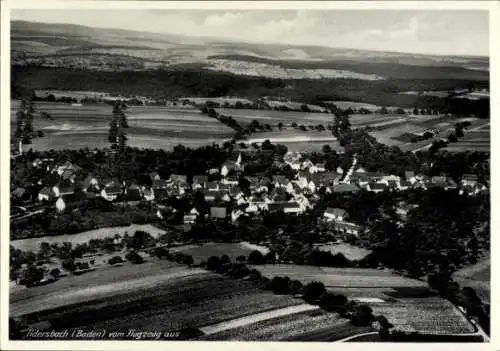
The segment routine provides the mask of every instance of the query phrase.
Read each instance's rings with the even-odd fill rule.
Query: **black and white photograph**
[[[490,102],[491,9],[459,6],[397,8],[312,5],[265,6],[267,2],[244,6],[221,3],[216,6],[140,6],[139,2],[112,1],[112,6],[78,8],[80,1],[66,7],[14,7],[2,7],[9,43],[1,56],[10,58],[8,81],[2,76],[2,147],[2,206],[5,215],[2,219],[2,297],[9,301],[2,315],[8,342],[39,341],[96,341],[232,341],[424,343],[489,343],[491,335]]]

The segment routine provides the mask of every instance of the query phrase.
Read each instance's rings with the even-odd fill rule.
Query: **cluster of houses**
[[[187,175],[173,174],[167,179],[163,179],[157,172],[150,173],[151,185],[138,184],[135,180],[126,182],[118,179],[100,179],[88,173],[82,181],[81,169],[78,165],[68,162],[58,165],[38,159],[33,162],[33,167],[42,169],[57,178],[57,184],[52,186],[40,184],[41,188],[38,194],[38,202],[55,202],[57,211],[65,211],[67,203],[98,197],[110,202],[115,201],[137,202],[142,201],[160,201],[173,197],[182,198],[186,192],[200,191],[205,201],[212,206],[210,213],[211,218],[230,218],[234,221],[241,216],[280,211],[291,214],[300,214],[312,207],[314,202],[319,199],[320,189],[326,193],[353,193],[364,190],[376,193],[387,191],[401,191],[413,188],[429,189],[435,187],[446,189],[454,189],[459,188],[461,193],[473,195],[488,189],[479,183],[476,175],[465,175],[459,185],[446,176],[430,177],[410,171],[405,172],[405,177],[368,172],[354,161],[351,168],[346,172],[339,167],[335,172],[327,170],[324,164],[311,162],[299,153],[287,153],[280,164],[289,166],[297,172],[292,180],[282,175],[274,175],[270,177],[264,174],[245,175],[241,152],[235,160],[227,160],[219,168],[210,170],[204,174],[194,175],[189,180]],[[354,233],[357,229],[343,220],[333,220],[346,231]],[[194,209],[185,215],[185,223],[192,223],[198,214],[198,210]],[[25,189],[19,188],[13,191],[12,197],[22,197]],[[230,214],[227,208],[234,208]]]

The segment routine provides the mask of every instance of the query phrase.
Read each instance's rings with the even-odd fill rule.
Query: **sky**
[[[73,9],[39,10],[12,10],[11,19],[53,23],[67,23],[106,28],[114,28],[196,36],[204,36],[250,42],[279,43],[297,45],[317,45],[341,48],[405,52],[427,54],[485,56],[489,56],[489,39],[488,12],[479,10],[284,10],[145,10],[77,10]]]

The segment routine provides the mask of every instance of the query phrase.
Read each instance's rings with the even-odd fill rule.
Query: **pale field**
[[[387,271],[383,271],[375,269],[351,268],[336,268],[308,266],[289,264],[266,265],[252,266],[262,272],[262,274],[271,278],[275,276],[287,276],[291,279],[296,279],[304,283],[315,281],[319,281],[329,288],[341,287],[362,288],[414,288],[427,287],[424,282],[404,277]]]
[[[320,249],[318,250],[330,252],[333,254],[341,253],[347,258],[351,260],[359,260],[363,258],[368,255],[371,251],[366,249],[360,248],[349,244],[343,243],[338,244],[329,244],[315,245],[315,248]]]
[[[87,231],[75,234],[58,235],[16,240],[11,240],[10,243],[14,248],[24,251],[31,251],[35,252],[39,250],[41,242],[46,242],[50,244],[56,243],[60,245],[64,242],[70,242],[73,246],[77,244],[87,243],[92,239],[102,239],[108,237],[113,237],[116,233],[123,237],[126,232],[130,236],[134,235],[135,232],[141,230],[150,233],[153,237],[157,237],[166,232],[150,224],[141,225],[133,224],[129,226],[115,227],[110,227]]]

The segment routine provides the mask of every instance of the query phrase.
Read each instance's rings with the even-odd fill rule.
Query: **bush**
[[[251,271],[250,270],[246,265],[241,263],[236,263],[238,264],[233,264],[229,267],[228,274],[230,276],[237,279],[245,277],[249,275]]]
[[[255,250],[251,252],[248,257],[248,263],[257,265],[266,263],[266,261],[264,255],[260,252],[261,251]]]
[[[141,256],[135,251],[130,251],[125,257],[127,260],[135,264],[141,264],[145,262],[144,258]]]
[[[290,279],[287,277],[275,277],[271,280],[270,285],[270,289],[276,294],[289,294],[290,292],[289,283],[290,285]]]
[[[332,293],[326,292],[320,298],[319,302],[319,306],[327,311],[334,311],[345,306],[347,304],[348,300],[344,295],[337,295]]]
[[[57,268],[53,268],[55,269],[52,269],[49,273],[52,277],[56,279],[60,277],[61,271]]]
[[[371,325],[374,320],[375,319],[373,315],[372,310],[368,305],[365,304],[354,307],[353,312],[352,312],[350,317],[351,321],[352,324],[358,326],[367,326]]]
[[[307,284],[306,284],[303,289],[303,297],[306,302],[311,303],[317,303],[317,302],[321,295],[323,295],[326,291],[324,284],[320,282],[312,282]]]
[[[218,270],[221,265],[221,263],[219,257],[215,256],[212,256],[208,258],[207,263],[207,269],[211,271],[214,271]]]
[[[162,247],[155,249],[155,256],[161,259],[170,259],[172,256],[168,250]]]
[[[290,293],[294,295],[302,293],[303,285],[300,281],[296,280],[291,280],[289,283],[289,287]]]
[[[124,262],[123,258],[120,256],[115,256],[110,259],[109,259],[108,263],[111,265],[119,264]]]
[[[192,265],[194,262],[193,256],[185,254],[182,262],[183,264]]]
[[[247,259],[246,258],[244,255],[239,255],[241,256],[236,257],[236,261],[243,262]]]
[[[62,268],[70,272],[72,272],[76,269],[76,265],[75,264],[74,259],[67,259],[62,262]]]

